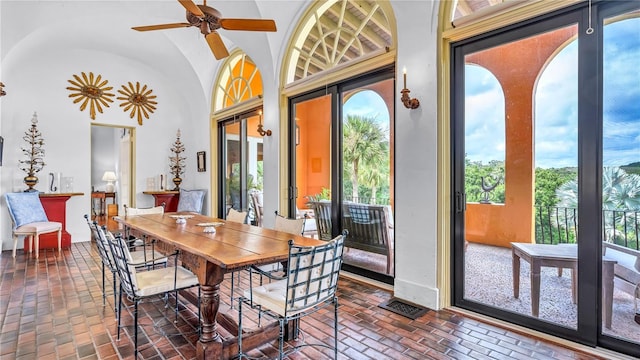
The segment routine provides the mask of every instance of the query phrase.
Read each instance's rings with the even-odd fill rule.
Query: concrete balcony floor
[[[511,249],[474,243],[469,243],[465,255],[465,298],[525,315],[531,315],[530,274],[530,265],[525,261],[521,261],[520,286],[520,295],[518,299],[513,297],[512,260]],[[571,328],[575,328],[577,324],[577,304],[573,304],[571,296],[571,271],[565,268],[560,278],[556,268],[542,268],[541,270],[541,282],[539,318]],[[603,328],[605,334],[640,343],[640,326],[634,320],[634,302],[631,295],[614,288],[612,329]]]

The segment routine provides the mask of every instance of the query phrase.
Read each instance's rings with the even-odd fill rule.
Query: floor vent
[[[414,320],[419,317],[423,315],[429,311],[429,309],[418,305],[413,304],[394,298],[377,306],[379,307]]]

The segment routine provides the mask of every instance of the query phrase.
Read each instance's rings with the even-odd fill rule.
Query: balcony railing
[[[536,242],[544,244],[573,243],[577,242],[577,231],[578,227],[577,218],[578,213],[576,208],[559,207],[535,207],[535,232]],[[603,210],[602,222],[603,236],[603,241],[614,243],[633,249],[640,250],[640,211],[634,210]]]

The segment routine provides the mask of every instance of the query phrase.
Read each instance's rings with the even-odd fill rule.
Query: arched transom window
[[[377,52],[383,52],[392,47],[392,36],[390,22],[383,8],[384,3],[368,0],[361,1],[351,0],[331,0],[324,2],[316,2],[301,21],[296,33],[292,38],[286,76],[286,83],[290,83]]]
[[[244,52],[238,51],[229,56],[221,68],[215,94],[214,112],[260,96],[263,94],[263,86],[260,72],[252,60]]]

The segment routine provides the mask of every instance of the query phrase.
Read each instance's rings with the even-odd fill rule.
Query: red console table
[[[143,194],[152,195],[155,200],[154,206],[159,206],[165,203],[165,212],[176,212],[178,204],[180,191],[144,191]]]
[[[49,220],[62,223],[62,232],[61,247],[70,247],[71,243],[71,234],[66,231],[66,201],[72,196],[80,196],[85,195],[82,193],[39,193],[40,199],[46,214]],[[41,234],[40,236],[39,249],[50,248],[57,248],[57,233]],[[25,251],[29,251],[29,246],[27,238],[24,239],[24,247]]]

